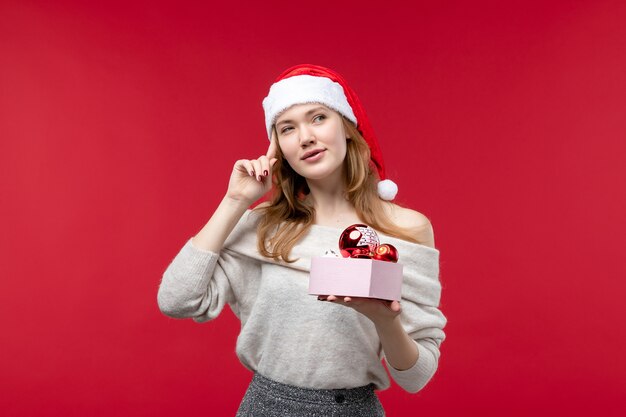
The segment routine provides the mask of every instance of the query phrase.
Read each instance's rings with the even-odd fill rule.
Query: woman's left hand
[[[373,298],[357,297],[351,297],[347,296],[343,297],[339,297],[332,295],[325,296],[319,295],[318,300],[331,302],[350,307],[369,318],[375,325],[381,325],[394,320],[401,312],[401,306],[399,301],[395,300],[391,301]]]

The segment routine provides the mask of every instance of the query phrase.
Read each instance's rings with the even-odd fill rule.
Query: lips
[[[306,152],[302,157],[301,160],[304,160],[325,151],[325,149],[317,149]]]

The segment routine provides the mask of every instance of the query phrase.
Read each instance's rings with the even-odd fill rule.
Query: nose
[[[304,147],[312,143],[315,143],[316,139],[311,130],[305,128],[300,130],[300,145]]]

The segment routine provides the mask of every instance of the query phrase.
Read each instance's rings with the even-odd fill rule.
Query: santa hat
[[[398,188],[394,182],[385,178],[385,171],[381,152],[376,137],[365,112],[356,93],[349,87],[343,77],[330,69],[320,66],[308,64],[299,64],[284,71],[270,88],[268,96],[263,99],[263,105],[268,136],[271,141],[272,128],[278,116],[284,111],[296,104],[313,103],[320,103],[338,112],[354,123],[361,134],[368,144],[371,152],[371,161],[375,167],[381,180],[378,184],[378,195],[385,200],[393,200],[397,194]]]

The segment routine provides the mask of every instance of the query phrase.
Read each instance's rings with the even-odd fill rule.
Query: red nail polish
[[[267,176],[268,175],[268,171],[266,170],[264,170],[264,175]]]

